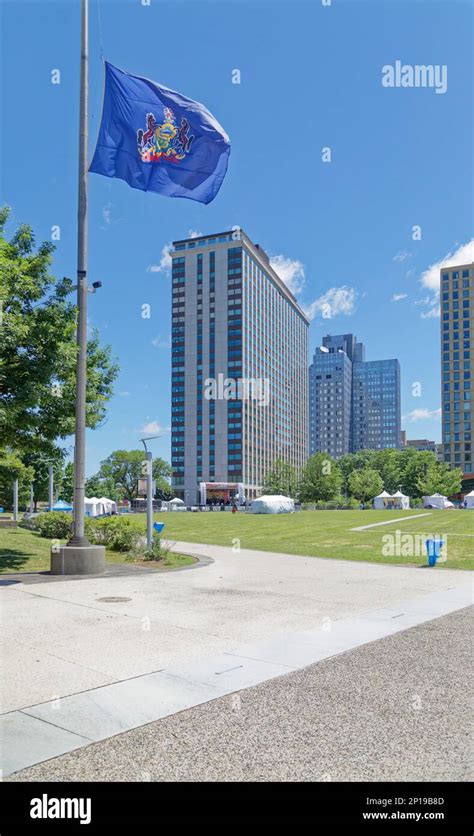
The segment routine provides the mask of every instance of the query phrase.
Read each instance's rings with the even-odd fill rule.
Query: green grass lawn
[[[46,538],[42,538],[36,533],[21,528],[0,530],[0,574],[4,574],[16,572],[37,572],[48,571],[50,567],[50,559],[51,541]],[[129,561],[126,554],[107,550],[106,555],[107,563],[127,563],[154,568],[158,571],[168,569],[178,568],[192,563],[193,559],[189,556],[170,552],[164,561],[160,562],[135,560]]]
[[[402,534],[422,535],[423,540],[429,535],[439,535],[448,540],[447,561],[438,564],[438,568],[474,569],[474,514],[467,511],[433,511],[427,516],[420,516],[424,511],[389,512],[385,511],[304,511],[290,515],[266,515],[236,514],[216,512],[155,514],[155,518],[165,522],[163,539],[233,546],[238,539],[242,548],[290,553],[301,555],[406,565],[426,565],[427,560],[424,542],[420,554],[413,554],[413,544],[401,541],[402,552],[392,556],[382,553],[386,534],[394,535],[397,530]],[[23,528],[0,530],[0,573],[48,571],[50,563],[50,541]],[[167,562],[158,564],[136,561],[138,565],[146,565],[158,569],[176,568],[190,563],[192,559],[182,554],[169,553]],[[364,531],[350,531],[355,527],[400,518],[404,520]],[[112,563],[125,563],[128,556],[107,550],[107,562]],[[132,515],[133,521],[140,524],[145,532],[146,519],[144,515]]]
[[[395,535],[396,530],[414,535],[447,535],[447,561],[436,565],[442,568],[474,569],[474,513],[467,511],[431,511],[429,516],[419,516],[429,511],[304,511],[290,515],[254,515],[241,513],[217,512],[190,513],[190,512],[155,514],[155,519],[166,522],[162,537],[172,540],[233,546],[235,539],[241,540],[239,547],[312,556],[395,564],[425,565],[428,561],[423,540],[422,552],[416,555],[411,544],[402,544],[402,549],[410,549],[410,553],[387,556],[382,553],[384,535]],[[350,531],[355,527],[404,517],[403,521],[363,531]],[[135,515],[143,520],[145,515]]]

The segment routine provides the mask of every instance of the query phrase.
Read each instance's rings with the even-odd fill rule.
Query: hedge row
[[[105,546],[109,549],[121,552],[129,552],[140,551],[143,543],[144,531],[140,526],[125,517],[112,516],[98,519],[86,518],[85,523],[85,533],[91,543]],[[45,512],[34,518],[33,527],[43,537],[50,539],[67,539],[71,536],[73,525],[71,514],[64,512]]]

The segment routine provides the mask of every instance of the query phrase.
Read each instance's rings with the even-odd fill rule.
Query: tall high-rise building
[[[441,357],[442,379],[442,437],[444,461],[452,466],[462,468],[465,478],[463,487],[469,489],[468,481],[474,480],[474,470],[472,462],[472,434],[473,428],[471,383],[474,379],[474,358],[471,347],[474,324],[474,263],[441,269],[440,295],[441,309]]]
[[[310,381],[310,452],[326,452],[336,459],[349,452],[370,448],[377,449],[401,447],[400,369],[398,360],[366,361],[364,344],[358,342],[353,334],[323,337],[322,346],[316,349],[309,373]]]
[[[400,383],[400,365],[397,359],[375,361],[355,362],[353,366],[352,419],[352,452],[365,449],[401,448],[401,406]]]
[[[304,465],[308,454],[307,416],[308,412],[307,345],[309,321],[284,283],[272,267],[266,253],[240,230],[174,241],[172,254],[172,490],[189,505],[208,498],[229,499],[240,489],[248,499],[260,495],[266,474],[278,458],[288,462],[298,470]]]
[[[357,346],[358,354],[363,353],[363,346],[356,343],[356,338],[351,334],[323,337],[322,346],[316,348],[310,371],[310,416],[309,420],[310,452],[326,452],[335,458],[339,458],[351,449],[352,378],[352,370]]]

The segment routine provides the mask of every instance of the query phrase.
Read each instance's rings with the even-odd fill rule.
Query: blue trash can
[[[165,524],[162,522],[155,522],[153,526],[155,531],[159,533],[163,530]]]
[[[428,558],[428,564],[431,568],[436,565],[436,560],[440,557],[442,549],[444,545],[444,540],[427,539],[426,543]]]

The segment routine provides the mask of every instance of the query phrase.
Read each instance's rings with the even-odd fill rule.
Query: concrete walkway
[[[235,554],[231,548],[177,542],[174,550],[206,555],[215,561],[211,565],[163,574],[150,573],[26,585],[19,583],[0,588],[0,629],[4,670],[0,712],[9,711],[163,669],[173,664],[224,651],[238,644],[270,638],[283,633],[331,626],[330,622],[456,587],[465,588],[464,605],[472,602],[468,587],[473,573],[439,569],[419,569],[244,550]],[[110,597],[128,599],[112,603],[99,600]]]
[[[463,610],[355,649],[295,672],[173,715],[19,772],[10,780],[23,781],[303,781],[472,781],[472,738],[470,732],[470,695],[472,691],[472,618]]]
[[[1,609],[4,670],[2,702],[6,773],[223,695],[227,694],[466,607],[471,600],[470,574],[447,570],[414,569],[242,550],[239,554],[226,547],[176,543],[175,550],[208,556],[213,564],[171,573],[143,573],[49,583],[13,584],[3,588]]]

